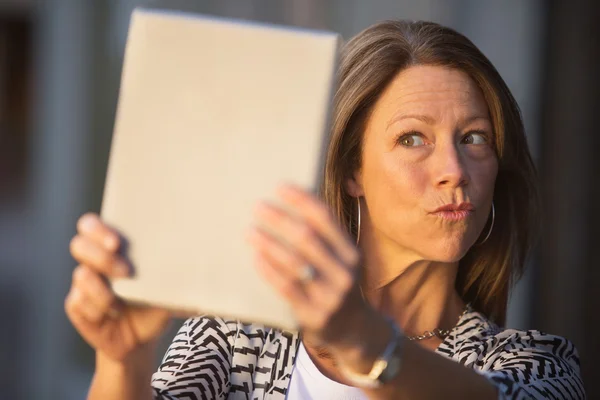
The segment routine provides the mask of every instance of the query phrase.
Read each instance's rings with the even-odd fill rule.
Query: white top
[[[295,366],[292,373],[290,385],[288,389],[286,400],[314,400],[318,399],[339,400],[368,400],[362,391],[354,387],[348,386],[334,381],[322,374],[314,364],[307,353],[303,343],[300,343],[298,350]]]

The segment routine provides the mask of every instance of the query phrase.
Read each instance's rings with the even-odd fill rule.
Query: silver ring
[[[308,265],[304,265],[301,270],[300,275],[300,281],[304,284],[305,284],[314,280],[316,275],[316,271],[315,270],[312,266]]]

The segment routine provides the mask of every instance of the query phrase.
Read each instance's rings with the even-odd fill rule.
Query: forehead
[[[382,94],[373,111],[378,114],[387,113],[419,112],[430,115],[435,118],[442,118],[444,113],[449,112],[467,117],[474,114],[488,116],[488,107],[481,90],[471,77],[464,72],[459,70],[440,66],[414,66],[403,70],[394,77]]]

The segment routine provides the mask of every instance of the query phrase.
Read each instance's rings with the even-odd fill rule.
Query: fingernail
[[[82,218],[81,223],[81,229],[86,232],[90,232],[95,228],[97,224],[97,219],[93,216],[91,215],[87,215]]]
[[[128,264],[125,261],[121,260],[117,260],[114,266],[114,271],[116,276],[124,277],[128,277],[130,274],[130,268]]]
[[[113,235],[108,234],[104,239],[104,245],[107,250],[112,251],[116,250],[118,246],[118,239]]]

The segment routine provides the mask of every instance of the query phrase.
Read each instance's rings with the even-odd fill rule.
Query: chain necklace
[[[409,336],[405,336],[405,338],[412,341],[416,341],[425,340],[436,336],[442,339],[444,339],[449,335],[453,328],[449,329],[443,329],[437,328],[432,331],[426,331],[419,335]],[[471,307],[470,303],[467,303],[463,311],[458,318],[457,323],[467,313],[471,311]],[[368,303],[363,291],[362,286],[359,285],[360,292],[364,302]]]
[[[410,336],[406,336],[407,340],[416,341],[425,340],[436,336],[442,339],[446,338],[449,335],[453,328],[451,329],[443,329],[437,328],[432,331],[426,331],[420,335]],[[459,317],[457,323],[467,313],[471,310],[470,304],[466,304],[465,308]]]

